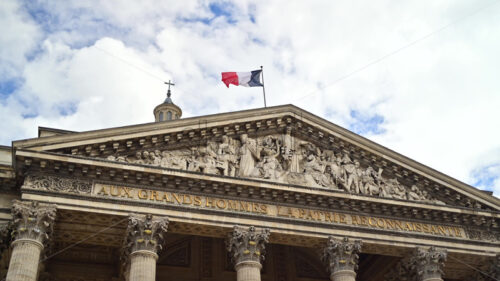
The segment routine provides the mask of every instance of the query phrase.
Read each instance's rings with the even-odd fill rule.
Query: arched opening
[[[163,112],[160,112],[159,115],[159,121],[163,121],[164,120],[164,116]]]
[[[167,120],[172,120],[172,112],[171,111],[167,111]]]

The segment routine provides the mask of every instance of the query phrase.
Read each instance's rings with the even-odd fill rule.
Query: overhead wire
[[[485,276],[490,278],[495,281],[500,281],[500,279],[498,279],[492,276],[480,269],[472,265],[466,263],[450,255],[446,256],[449,257],[454,260],[459,262],[460,263],[465,265],[475,271],[480,273]],[[357,212],[366,216],[370,216],[373,214],[368,213],[363,211],[358,208],[354,207],[349,207],[353,210]],[[413,237],[410,236],[406,233],[402,232],[398,232],[398,234],[400,234],[408,238],[412,239]]]
[[[125,64],[138,70],[156,79],[165,83],[166,80],[165,80],[158,76],[134,64],[106,50],[101,48],[96,45],[93,46],[93,47],[107,55],[108,55],[116,59]]]
[[[417,39],[394,50],[350,72],[336,79],[319,89],[300,97],[299,97],[294,100],[299,100],[332,86],[376,64],[390,57],[395,55],[408,48],[424,40],[429,38],[438,33],[490,7],[499,3],[499,0],[495,0],[484,6],[441,27]],[[43,262],[72,248],[102,233],[107,230],[116,226],[127,220],[129,218],[125,218],[96,232],[48,256],[39,262]],[[103,53],[112,57],[127,65],[136,69],[162,82],[166,81],[158,76],[124,59],[108,51],[97,46],[92,46]],[[478,268],[464,262],[451,256],[448,256],[451,258],[462,264],[467,266],[476,271],[494,280],[499,281],[500,280],[493,277]],[[365,215],[371,215],[356,208],[351,208],[354,210]],[[410,238],[412,238],[406,234],[401,232],[401,234]],[[5,277],[2,281],[6,279]]]
[[[499,3],[499,0],[494,0],[478,9],[446,24],[406,44],[378,58],[373,60],[362,66],[352,71],[345,74],[321,87],[309,93],[294,99],[290,102],[302,100],[304,98],[312,95],[317,93],[342,81],[347,79],[364,70],[372,66],[401,52],[406,49],[419,43],[447,29],[452,26],[489,8]]]

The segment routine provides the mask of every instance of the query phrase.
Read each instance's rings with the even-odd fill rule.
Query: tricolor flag
[[[230,84],[238,86],[255,87],[264,85],[261,81],[261,76],[262,70],[256,70],[249,72],[222,72],[222,80],[228,88]]]

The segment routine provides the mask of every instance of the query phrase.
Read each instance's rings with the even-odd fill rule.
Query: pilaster
[[[8,281],[37,281],[40,256],[47,243],[52,232],[56,213],[56,205],[48,204],[43,204],[36,202],[17,201],[15,200],[12,208],[13,222],[13,230],[12,254],[6,279]]]
[[[361,250],[362,243],[361,240],[356,240],[352,242],[346,237],[340,240],[330,236],[324,249],[322,258],[324,262],[328,264],[328,269],[330,273],[330,279],[333,281],[354,281],[356,278],[356,271],[358,267],[359,254]]]
[[[269,240],[270,230],[265,228],[258,230],[252,226],[246,228],[235,226],[232,232],[228,235],[227,244],[227,250],[231,253],[233,262],[237,273],[237,281],[261,281],[260,271],[262,267],[261,263],[264,259],[265,249],[265,245]]]
[[[127,236],[124,243],[123,256],[128,269],[126,280],[133,281],[154,281],[156,273],[156,262],[158,258],[158,254],[161,250],[164,242],[164,236],[168,229],[168,217],[153,218],[151,214],[145,215],[130,214],[127,230]]]

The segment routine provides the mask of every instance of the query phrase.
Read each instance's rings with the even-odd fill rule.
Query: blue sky
[[[228,90],[220,81],[220,71],[249,71],[264,66],[268,105],[294,104],[418,161],[477,187],[500,193],[500,131],[493,128],[500,128],[500,86],[497,81],[500,60],[499,5],[489,1],[440,0],[426,3],[415,1],[394,2],[388,0],[373,2],[360,1],[168,1],[22,1],[8,0],[0,2],[0,104],[1,129],[0,144],[9,145],[12,140],[35,137],[38,125],[80,131],[151,122],[153,107],[165,98],[164,80],[174,80],[173,100],[183,108],[185,117],[263,107],[260,89],[232,87]],[[442,30],[449,22],[457,22]]]

